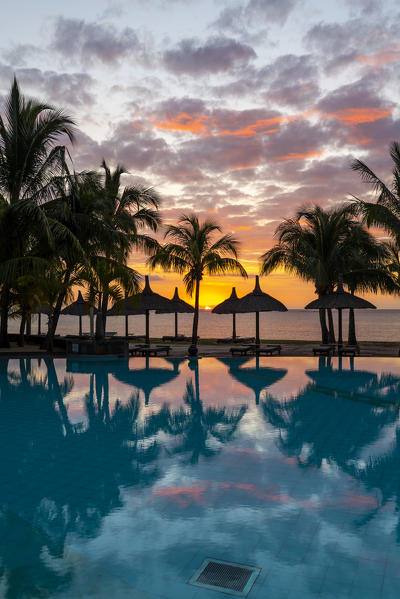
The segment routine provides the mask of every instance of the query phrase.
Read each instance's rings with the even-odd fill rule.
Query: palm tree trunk
[[[355,324],[355,317],[354,310],[352,307],[349,311],[349,318],[348,339],[348,344],[351,345],[357,345],[356,333]]]
[[[48,332],[45,341],[45,346],[48,351],[53,351],[53,347],[54,337],[58,323],[62,305],[65,297],[66,292],[66,288],[69,282],[71,275],[71,271],[67,270],[64,276],[62,290],[59,295],[55,306],[49,318],[49,323]]]
[[[26,310],[22,308],[21,320],[19,333],[18,342],[18,346],[23,348],[24,344],[24,334],[26,322]]]
[[[32,317],[30,313],[27,314],[26,323],[26,333],[27,337],[30,337],[32,333]]]
[[[196,356],[198,353],[197,343],[198,339],[198,331],[199,309],[199,299],[200,283],[200,279],[196,279],[195,298],[195,310],[193,319],[192,338],[191,345],[188,351],[189,355]]]
[[[108,293],[104,292],[102,302],[102,315],[103,327],[105,333],[106,331],[107,309],[108,305],[108,297],[109,299]]]
[[[4,284],[2,289],[1,296],[1,312],[0,335],[0,347],[7,348],[9,347],[8,334],[8,315],[9,307],[10,291],[9,286]]]
[[[321,330],[321,335],[322,343],[327,345],[329,336],[326,321],[326,313],[325,309],[319,309],[319,315]]]
[[[104,341],[105,336],[104,325],[103,327],[102,308],[102,293],[99,293],[98,306],[98,311],[96,315],[96,326],[95,337],[96,341],[100,342]]]
[[[328,336],[328,342],[331,343],[335,343],[335,338],[334,323],[333,318],[332,309],[327,309],[328,315],[328,327],[329,331]]]

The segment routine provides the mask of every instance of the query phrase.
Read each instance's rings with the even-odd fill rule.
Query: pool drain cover
[[[216,590],[238,596],[247,596],[257,577],[260,571],[260,568],[219,560],[206,559],[188,582],[190,584],[209,589]]]

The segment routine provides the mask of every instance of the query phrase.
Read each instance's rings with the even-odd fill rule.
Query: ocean
[[[295,310],[289,310],[283,313],[274,312],[260,313],[260,330],[262,338],[274,340],[320,340],[319,316],[317,311]],[[385,310],[362,310],[356,311],[356,319],[357,337],[359,341],[400,341],[400,310]],[[232,332],[232,315],[216,315],[208,311],[201,310],[199,321],[199,336],[205,338],[214,338],[230,336]],[[151,312],[150,317],[150,333],[152,337],[158,337],[174,334],[174,314],[159,315]],[[255,314],[240,314],[236,316],[237,333],[240,337],[255,336]],[[78,332],[78,317],[70,316],[60,316],[57,334],[73,334]],[[129,333],[133,335],[143,334],[145,329],[145,316],[129,316]],[[123,316],[107,318],[107,331],[115,331],[119,334],[124,335],[125,320]],[[192,314],[179,314],[179,333],[191,335]],[[347,335],[348,312],[344,310],[343,321],[344,340]],[[19,322],[15,320],[10,322],[9,332],[18,332]],[[83,317],[83,330],[89,332],[89,317]],[[42,314],[42,332],[47,331],[47,317]],[[36,334],[37,318],[33,318],[32,331]],[[337,316],[335,312],[335,327],[337,323]]]

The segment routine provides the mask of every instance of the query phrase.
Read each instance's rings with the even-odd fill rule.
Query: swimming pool
[[[0,360],[0,597],[18,599],[41,597],[75,598],[226,598],[230,595],[195,584],[207,558],[256,569],[250,588],[238,586],[253,599],[330,598],[398,598],[400,591],[400,441],[399,425],[400,367],[399,359],[274,358],[184,360],[157,358],[102,362],[41,359]]]

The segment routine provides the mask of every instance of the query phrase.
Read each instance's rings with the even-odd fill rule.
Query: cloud
[[[181,41],[175,49],[166,50],[163,55],[163,61],[166,68],[170,71],[176,74],[188,74],[193,76],[210,73],[226,72],[231,71],[236,67],[245,65],[256,56],[255,52],[249,45],[241,43],[233,39],[222,37],[213,37],[202,43],[194,39],[186,39]]]
[[[220,96],[240,96],[261,99],[268,105],[273,104],[297,108],[303,108],[311,105],[316,102],[320,94],[319,83],[319,67],[315,58],[311,54],[300,55],[286,54],[279,57],[272,62],[259,68],[251,66],[242,71],[236,80],[213,88],[214,92]]]
[[[43,56],[45,53],[45,51],[34,45],[30,44],[18,44],[9,48],[2,54],[6,62],[13,66],[24,66],[27,64],[27,60],[32,58],[34,56]]]
[[[0,63],[0,81],[2,86],[8,88],[15,73],[24,94],[26,90],[31,94],[43,98],[48,102],[65,107],[68,105],[76,107],[87,107],[95,104],[95,97],[92,89],[94,85],[94,81],[92,77],[85,73],[58,73],[54,71],[43,71],[37,68],[21,68],[13,69],[9,66]]]
[[[238,34],[242,34],[248,28],[264,26],[274,24],[283,25],[296,4],[295,0],[250,0],[242,5],[230,6],[223,9],[218,18],[212,25],[221,31],[231,31]]]
[[[206,137],[211,136],[248,138],[258,136],[268,135],[279,131],[281,125],[301,118],[308,113],[283,114],[276,110],[258,109],[238,110],[224,109],[209,109],[203,101],[192,98],[185,98],[181,99],[173,98],[159,104],[151,117],[154,127],[160,130],[174,132],[178,134],[189,133],[193,135]]]
[[[111,24],[107,23],[88,22],[84,20],[70,18],[58,17],[55,22],[54,34],[51,47],[65,58],[78,60],[85,64],[90,64],[96,61],[108,66],[116,66],[120,60],[126,58],[146,58],[146,47],[138,32],[129,27],[120,30]]]
[[[321,61],[325,63],[325,69],[329,74],[339,68],[353,64],[360,66],[377,63],[392,62],[398,59],[399,44],[392,42],[400,37],[400,21],[394,18],[392,23],[389,18],[376,16],[370,19],[364,18],[353,18],[341,23],[327,23],[321,22],[313,26],[304,37],[304,42],[307,47],[320,54]]]

